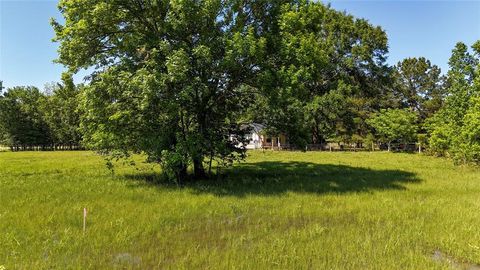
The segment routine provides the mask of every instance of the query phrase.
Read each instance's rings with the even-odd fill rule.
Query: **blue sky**
[[[476,41],[480,39],[480,0],[470,1],[386,1],[331,1],[331,6],[338,10],[344,10],[358,17],[367,18],[373,25],[379,25],[387,32],[389,43],[389,63],[394,64],[408,57],[425,57],[441,68],[444,73],[448,70],[448,60],[455,44],[460,41],[470,46]]]
[[[403,58],[424,56],[446,71],[451,50],[457,41],[462,41],[469,45],[480,38],[480,0],[472,1],[352,1],[322,1],[331,3],[332,7],[338,10],[345,10],[357,17],[362,17],[367,19],[373,24],[382,26],[388,34],[390,50],[388,62],[394,65]],[[44,84],[53,81],[59,81],[63,67],[52,62],[56,57],[57,44],[50,42],[54,34],[49,22],[50,17],[60,18],[60,15],[56,8],[56,1],[40,0],[18,0],[14,1],[0,0],[0,80],[4,80],[4,86],[9,87],[19,85],[33,85],[43,89]],[[75,77],[76,82],[80,82],[84,74]]]

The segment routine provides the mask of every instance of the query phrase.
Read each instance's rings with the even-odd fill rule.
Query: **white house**
[[[265,127],[261,124],[254,123],[249,125],[251,127],[251,131],[250,133],[246,135],[246,139],[250,140],[246,146],[246,149],[260,149],[262,148],[263,136],[262,137],[261,132]]]
[[[251,129],[250,133],[246,135],[246,139],[250,140],[246,146],[246,149],[281,149],[288,146],[286,135],[280,134],[277,136],[268,136],[262,131],[266,128],[263,124],[253,123],[248,125]]]

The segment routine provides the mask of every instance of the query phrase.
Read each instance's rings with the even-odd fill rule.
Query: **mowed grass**
[[[480,263],[480,171],[470,167],[455,167],[450,161],[416,154],[300,152],[258,152],[250,152],[247,160],[226,171],[226,176],[222,180],[196,183],[182,188],[158,182],[157,170],[143,164],[140,170],[119,163],[114,175],[106,169],[104,160],[91,152],[40,152],[0,153],[0,265],[8,269],[448,269],[452,267],[471,267]],[[87,231],[83,232],[82,216],[84,207],[88,208]]]

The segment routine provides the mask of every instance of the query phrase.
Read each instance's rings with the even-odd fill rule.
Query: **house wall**
[[[288,144],[287,138],[285,135],[281,134],[280,135],[274,136],[262,136],[263,141],[263,146],[266,148],[270,148],[273,146],[274,148],[278,147],[287,146]],[[273,145],[272,143],[273,140]]]
[[[250,135],[250,140],[248,144],[246,145],[246,149],[257,149],[261,148],[262,144],[262,139],[260,135],[254,132],[251,134]]]
[[[267,136],[258,134],[254,132],[248,135],[250,140],[248,144],[246,145],[246,149],[255,149],[268,148],[272,148],[272,139],[273,141],[273,147],[276,148],[288,145],[288,141],[286,136],[282,134],[281,134],[277,136]]]

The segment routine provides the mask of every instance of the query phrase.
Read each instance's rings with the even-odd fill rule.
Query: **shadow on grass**
[[[280,195],[286,192],[309,193],[314,193],[318,194],[329,193],[368,192],[376,190],[405,190],[405,183],[419,183],[420,181],[413,173],[397,170],[377,170],[343,165],[323,164],[318,164],[306,162],[259,162],[255,163],[243,163],[226,170],[222,176],[215,179],[199,181],[185,185],[198,194],[208,193],[220,196],[271,195]],[[161,175],[153,173],[138,173],[140,174],[125,175],[126,179],[137,180],[136,186],[153,185],[176,189],[176,185],[167,183],[161,180]]]

